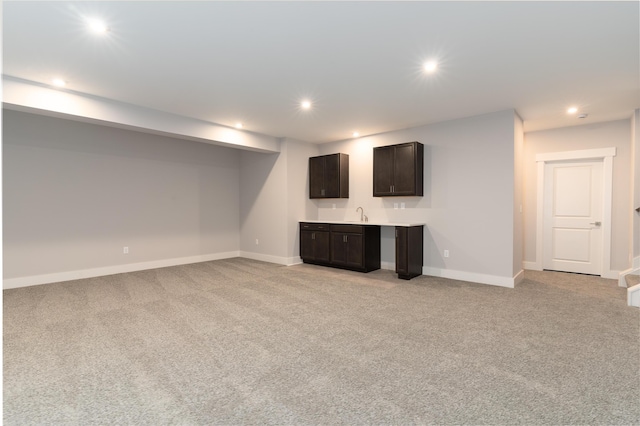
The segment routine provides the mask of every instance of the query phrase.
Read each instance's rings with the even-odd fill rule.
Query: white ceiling
[[[3,1],[3,75],[48,84],[55,75],[68,81],[66,89],[230,126],[241,120],[248,131],[318,143],[348,139],[354,130],[366,135],[513,108],[524,119],[526,131],[626,118],[640,106],[639,2],[324,2],[31,2]],[[101,17],[111,30],[103,37],[87,32],[85,17]],[[429,76],[421,71],[423,61],[436,57],[440,63],[437,73]],[[566,111],[573,104],[589,116],[585,120],[568,115]],[[298,109],[301,98],[312,99],[313,109],[305,112]]]

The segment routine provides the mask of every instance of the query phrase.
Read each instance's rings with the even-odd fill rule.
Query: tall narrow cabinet
[[[396,240],[396,272],[399,278],[408,280],[417,276],[422,275],[423,257],[423,226],[398,226],[395,228]]]

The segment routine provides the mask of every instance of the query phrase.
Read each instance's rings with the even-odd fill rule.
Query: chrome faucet
[[[360,220],[360,222],[363,222],[364,220],[364,212],[362,207],[358,207],[356,210],[356,212],[360,211],[361,215]]]

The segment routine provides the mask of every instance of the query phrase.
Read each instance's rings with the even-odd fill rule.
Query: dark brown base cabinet
[[[300,255],[307,263],[314,263],[325,264],[330,261],[330,226],[327,224],[305,223],[300,223]]]
[[[300,256],[304,262],[364,272],[380,269],[380,226],[374,225],[349,225],[300,222]]]
[[[408,280],[417,276],[422,275],[423,253],[423,226],[399,227],[396,227],[396,272],[399,278]]]

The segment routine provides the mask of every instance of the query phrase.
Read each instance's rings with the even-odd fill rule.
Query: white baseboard
[[[606,270],[605,272],[604,270],[601,276],[602,278],[619,280],[619,279],[621,272],[622,271],[614,270]]]
[[[387,262],[381,261],[381,269],[386,270],[396,271],[395,263],[393,262]]]
[[[523,269],[517,273],[513,278],[514,286],[521,283],[524,280],[525,276],[525,270]]]
[[[510,288],[514,288],[516,283],[520,282],[524,277],[524,271],[521,271],[513,277],[507,277],[483,274],[445,269],[425,267],[423,267],[423,275],[427,275],[478,283]]]
[[[523,269],[528,270],[541,271],[543,270],[541,265],[534,261],[523,261]]]
[[[245,251],[240,251],[238,256],[250,259],[289,266],[302,263],[302,259],[298,256],[292,257],[285,257],[268,255],[260,253],[249,252]]]
[[[49,284],[59,282],[117,274],[173,266],[216,260],[231,258],[240,256],[240,252],[235,251],[233,252],[228,252],[169,259],[111,266],[80,270],[55,273],[23,277],[3,279],[3,289],[10,289],[43,284]]]

